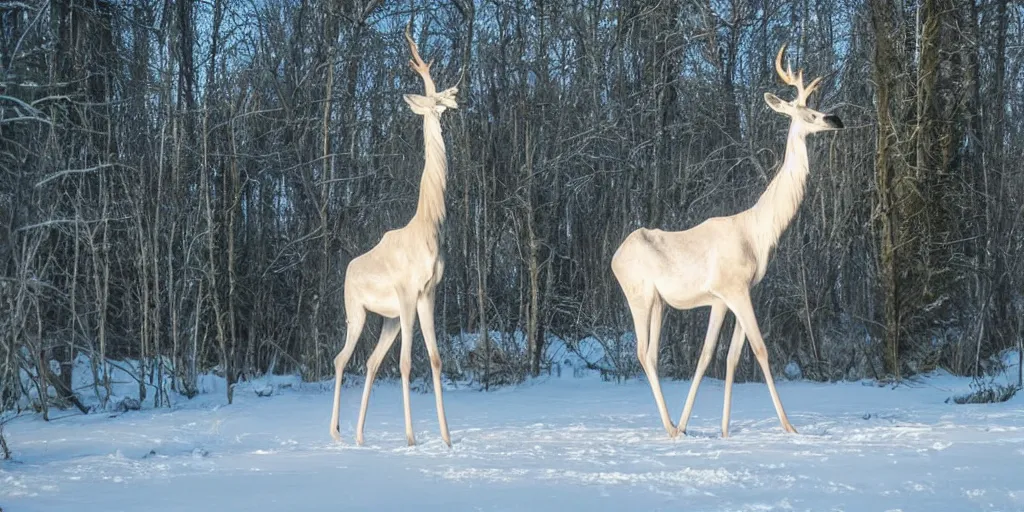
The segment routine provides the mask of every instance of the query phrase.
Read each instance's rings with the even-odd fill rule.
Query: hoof
[[[675,425],[671,425],[666,427],[666,431],[670,439],[672,439],[676,438],[679,433],[678,429]]]

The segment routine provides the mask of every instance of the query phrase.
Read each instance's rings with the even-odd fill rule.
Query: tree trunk
[[[890,41],[891,33],[888,20],[893,14],[892,0],[871,0],[871,15],[875,41],[873,75],[876,86],[876,100],[878,120],[875,163],[875,180],[877,193],[875,215],[879,231],[880,259],[879,265],[884,313],[884,359],[887,373],[896,379],[900,379],[900,321],[899,296],[894,225],[895,207],[893,195],[893,184],[896,131],[890,112],[892,105],[892,92],[891,81],[896,70],[893,64],[893,49]]]

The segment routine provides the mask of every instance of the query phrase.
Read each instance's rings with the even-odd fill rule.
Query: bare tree
[[[752,204],[783,158],[776,146],[783,123],[762,105],[761,92],[774,89],[772,50],[788,42],[796,66],[823,71],[820,104],[835,105],[849,128],[841,138],[822,137],[807,149],[820,168],[810,174],[803,210],[781,241],[766,278],[752,297],[774,366],[794,363],[805,379],[899,378],[940,367],[962,374],[981,375],[991,357],[1020,344],[1024,234],[1024,165],[1012,156],[1024,151],[1024,120],[1008,114],[1024,108],[1024,10],[1008,0],[838,1],[684,2],[432,0],[412,7],[421,23],[416,38],[436,51],[438,80],[460,84],[460,106],[445,126],[450,142],[449,218],[442,238],[449,270],[438,288],[438,340],[447,376],[491,387],[545,372],[550,340],[603,339],[620,379],[640,369],[620,356],[636,350],[622,299],[606,269],[617,244],[640,225],[678,231]],[[229,385],[265,373],[297,373],[312,381],[328,376],[345,327],[342,268],[374,244],[379,233],[413,214],[419,173],[413,151],[419,130],[393,98],[415,78],[394,72],[404,64],[401,32],[411,10],[405,2],[358,1],[132,2],[29,0],[0,4],[0,299],[10,313],[0,323],[0,407],[113,406],[112,363],[134,376],[133,393],[157,406],[199,392],[199,374],[214,371]],[[667,314],[659,363],[665,378],[687,378],[697,365],[706,312]],[[736,380],[762,379],[752,358],[742,354]],[[416,351],[412,373],[421,378],[431,373],[426,355]],[[73,390],[81,360],[93,386]],[[708,375],[726,376],[725,356],[710,361]],[[369,348],[356,347],[355,361],[366,361]],[[393,365],[382,364],[383,376],[398,377]]]

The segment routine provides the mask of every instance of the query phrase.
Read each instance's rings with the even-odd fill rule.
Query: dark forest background
[[[2,0],[0,12],[0,411],[12,407],[45,381],[58,405],[86,392],[104,403],[110,394],[109,363],[133,370],[141,399],[164,406],[169,389],[192,397],[199,373],[214,371],[233,382],[267,373],[299,373],[308,381],[329,377],[346,328],[341,289],[346,264],[412,216],[422,163],[421,123],[400,97],[423,90],[408,66],[402,30],[415,14],[414,34],[440,88],[460,84],[459,108],[442,118],[450,165],[444,244],[448,268],[438,293],[437,321],[447,377],[490,386],[552,370],[543,345],[556,336],[573,349],[586,337],[606,346],[608,357],[591,362],[616,379],[637,374],[628,309],[609,268],[612,252],[630,231],[641,226],[677,230],[752,206],[781,162],[788,120],[765,107],[763,92],[793,98],[774,73],[773,58],[783,42],[794,66],[825,79],[810,106],[839,114],[848,129],[813,137],[808,193],[753,298],[776,372],[795,362],[805,379],[898,379],[937,368],[981,376],[998,352],[1021,344],[1024,322],[1024,5],[1006,0],[453,0],[449,1],[163,0]],[[707,310],[669,313],[664,334],[661,374],[688,379],[706,326]],[[71,389],[72,359],[90,355],[96,387]],[[380,322],[371,321],[349,370],[359,373]],[[738,379],[761,379],[747,352]],[[428,375],[425,351],[417,344],[415,373]],[[708,371],[723,374],[723,356]]]

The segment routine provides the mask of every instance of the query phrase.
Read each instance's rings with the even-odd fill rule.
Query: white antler
[[[426,96],[433,97],[436,93],[436,88],[430,74],[430,68],[433,63],[433,59],[428,63],[424,62],[419,53],[418,47],[411,35],[411,28],[412,20],[410,19],[405,31],[405,37],[408,43],[413,58],[409,60],[410,67],[420,75],[424,81]]]
[[[806,106],[806,101],[810,94],[814,92],[822,79],[822,77],[815,78],[806,88],[803,84],[803,74],[801,69],[794,75],[788,61],[785,71],[782,67],[781,62],[786,46],[784,42],[778,53],[775,61],[776,71],[784,83],[793,86],[797,89],[797,97],[794,103],[801,106]]]

